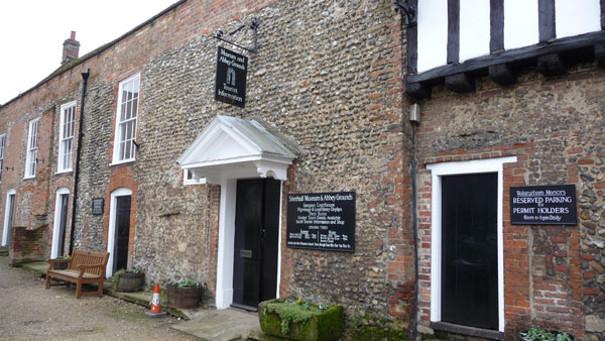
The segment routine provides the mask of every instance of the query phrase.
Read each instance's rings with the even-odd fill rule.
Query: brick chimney
[[[63,44],[63,54],[61,64],[63,64],[79,57],[79,51],[80,43],[75,39],[76,35],[76,31],[71,31],[70,38],[65,40]]]

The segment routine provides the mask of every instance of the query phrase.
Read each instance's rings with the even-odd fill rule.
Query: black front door
[[[238,180],[237,185],[234,256],[233,299],[234,306],[252,310],[256,309],[259,302],[270,299],[275,298],[277,287],[277,271],[280,182],[272,179],[252,179],[250,180]]]
[[[67,216],[68,202],[68,194],[60,194],[60,205],[61,205],[59,230],[58,237],[58,249],[57,254],[59,257],[63,256],[64,248],[64,235],[66,227]]]
[[[498,330],[498,293],[497,258],[497,173],[492,173],[481,174],[446,176],[442,179],[442,321],[456,324],[494,330]]]
[[[116,230],[116,234],[114,250],[114,273],[118,270],[127,268],[128,256],[128,244],[130,232],[130,220],[131,196],[118,196],[116,199],[116,220],[115,224]]]

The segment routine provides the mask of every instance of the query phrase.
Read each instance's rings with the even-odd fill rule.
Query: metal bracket
[[[250,28],[253,32],[253,47],[246,47],[225,38],[224,39],[225,32],[221,30],[217,30],[214,34],[214,38],[232,45],[247,51],[251,53],[256,53],[258,49],[258,27],[260,26],[260,22],[257,18],[253,18],[249,24],[243,24],[238,27],[234,30],[226,33],[228,36],[232,36],[240,31],[245,28]]]
[[[405,24],[409,26],[414,25],[416,24],[417,14],[416,10],[417,10],[413,5],[409,3],[409,0],[394,0],[394,4],[395,8],[396,11],[401,13],[401,14],[405,15]]]

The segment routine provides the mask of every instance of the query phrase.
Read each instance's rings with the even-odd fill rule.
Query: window
[[[193,171],[190,169],[184,169],[183,180],[184,178],[183,184],[186,185],[191,185],[206,184],[206,178],[202,178],[196,179],[194,178]]]
[[[59,145],[58,159],[57,172],[62,172],[71,171],[72,167],[72,159],[73,141],[75,121],[75,115],[76,103],[72,102],[61,106],[60,126]]]
[[[1,134],[0,137],[0,182],[2,179],[2,175],[4,164],[3,165],[4,158],[4,154],[6,139],[6,134]]]
[[[37,139],[38,127],[39,119],[34,119],[29,122],[28,136],[27,141],[26,159],[25,168],[25,178],[33,178],[36,176],[37,156],[38,147],[37,146]]]
[[[140,76],[138,74],[121,82],[119,86],[119,95],[116,116],[116,127],[114,144],[113,163],[122,163],[135,160],[135,150],[136,144],[135,140],[136,130],[136,124],[138,104],[140,81]]]

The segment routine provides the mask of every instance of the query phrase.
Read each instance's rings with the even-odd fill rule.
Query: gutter
[[[71,255],[73,251],[73,247],[76,216],[76,212],[79,177],[79,170],[81,154],[81,141],[83,137],[84,113],[86,95],[87,95],[88,80],[90,75],[90,68],[86,72],[81,72],[82,78],[82,89],[80,101],[80,110],[78,130],[78,139],[76,145],[76,152],[75,165],[73,189],[72,206],[72,213],[69,248],[69,255]]]

